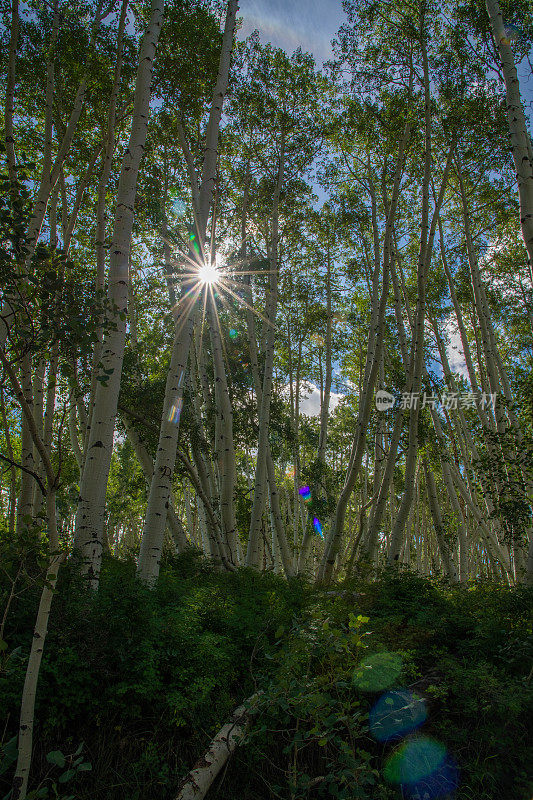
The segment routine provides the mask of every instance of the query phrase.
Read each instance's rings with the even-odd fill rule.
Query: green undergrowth
[[[409,574],[386,573],[373,582],[355,582],[324,592],[305,583],[242,570],[234,574],[218,574],[196,553],[166,561],[156,588],[149,590],[136,582],[134,561],[105,560],[99,593],[91,597],[73,566],[63,568],[53,607],[38,691],[31,787],[42,796],[100,800],[174,798],[177,785],[236,706],[259,690],[246,738],[214,784],[208,797],[230,799],[370,798],[374,800],[450,798],[461,800],[532,800],[533,683],[532,590],[483,583],[455,588]],[[26,580],[7,613],[0,671],[0,798],[9,793],[18,709],[40,587],[38,580]],[[415,697],[425,715],[421,724],[392,741],[380,741],[368,712],[379,702],[388,702],[387,690],[397,697]],[[417,771],[417,748],[425,746],[452,764],[453,782],[428,777],[405,783]],[[6,575],[0,578],[0,611],[11,588]],[[405,762],[405,747],[416,756]]]

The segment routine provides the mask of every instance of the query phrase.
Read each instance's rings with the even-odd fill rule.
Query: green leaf
[[[72,779],[72,778],[76,776],[77,772],[77,770],[73,769],[69,769],[61,775],[59,777],[59,783],[65,783]]]
[[[2,639],[0,639],[0,652],[7,650],[8,646],[6,642]]]
[[[14,761],[18,755],[17,740],[17,736],[15,736],[5,744],[2,749],[4,757],[9,758]]]
[[[48,788],[49,787],[45,786],[31,792],[27,796],[28,800],[36,800],[44,798],[48,798],[49,794],[48,793]],[[3,799],[6,800],[6,798]]]
[[[16,761],[18,753],[17,744],[17,737],[15,736],[4,745],[0,751],[0,755],[4,756],[0,759],[0,776],[7,772],[14,761]]]
[[[51,751],[46,755],[46,759],[49,763],[57,766],[61,768],[65,766],[66,762],[66,758],[61,751]]]

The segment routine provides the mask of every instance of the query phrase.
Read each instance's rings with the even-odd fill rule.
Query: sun
[[[198,275],[199,279],[203,284],[207,284],[211,285],[217,283],[221,276],[218,268],[216,263],[205,263],[198,269]]]

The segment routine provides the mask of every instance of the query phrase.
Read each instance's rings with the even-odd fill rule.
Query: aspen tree
[[[255,487],[250,526],[246,559],[246,566],[259,567],[258,551],[260,538],[260,523],[266,499],[265,495],[266,485],[266,451],[268,444],[269,422],[273,375],[275,334],[275,323],[277,308],[278,285],[279,201],[285,174],[285,147],[284,138],[282,133],[277,180],[273,200],[271,239],[269,245],[270,280],[267,313],[268,326],[265,345],[265,360],[259,414],[259,430],[258,451],[255,478]]]
[[[128,436],[133,446],[144,474],[147,485],[149,486],[153,475],[153,462],[149,453],[134,427],[132,423],[128,421],[127,415],[124,420]],[[169,498],[169,503],[167,511],[167,524],[176,546],[177,552],[182,552],[188,547],[188,541],[182,524],[175,510],[172,498]]]
[[[169,422],[169,413],[172,403],[181,400],[183,390],[181,378],[186,372],[193,332],[195,314],[189,304],[180,302],[178,306],[169,372],[167,378],[159,440],[143,529],[137,574],[148,583],[153,583],[158,576],[165,525],[165,512],[169,497],[175,459],[180,420]],[[217,79],[214,89],[209,119],[206,132],[205,147],[200,187],[198,191],[198,205],[195,209],[196,230],[202,253],[206,256],[205,240],[208,218],[213,196],[216,174],[219,132],[223,104],[227,87],[238,5],[237,0],[229,0],[228,5]],[[198,186],[198,179],[195,174],[191,176],[192,184]]]
[[[272,528],[272,539],[276,557],[280,559],[286,576],[290,578],[293,574],[292,558],[288,545],[280,504],[280,495],[276,477],[275,468],[269,441],[266,441],[266,478],[268,482],[269,505]],[[250,274],[244,276],[243,283],[246,288],[246,296],[247,302],[245,311],[250,361],[258,407],[261,408],[262,400],[262,384],[259,372],[259,362]],[[247,218],[250,177],[250,165],[248,160],[245,168],[243,201],[241,219],[240,257],[246,265],[247,247]]]
[[[0,348],[0,359],[5,372],[27,422],[28,429],[34,444],[42,459],[45,467],[47,485],[42,487],[46,498],[46,513],[49,553],[49,563],[41,596],[27,666],[21,701],[21,705],[18,740],[18,755],[12,793],[14,800],[24,800],[27,792],[33,745],[33,731],[36,693],[43,651],[48,628],[48,623],[58,572],[63,556],[59,551],[59,542],[56,515],[56,493],[58,477],[53,469],[50,457],[39,434],[32,407],[27,401],[24,390],[12,366]]]
[[[388,295],[390,271],[390,257],[392,245],[392,233],[394,225],[405,156],[405,151],[411,130],[411,121],[407,120],[398,147],[393,188],[386,220],[382,258],[382,274],[381,295],[372,308],[372,317],[370,335],[366,356],[365,371],[367,377],[360,400],[357,424],[357,431],[353,441],[345,482],[339,498],[328,536],[326,540],[324,553],[317,578],[319,581],[328,582],[331,578],[334,564],[341,542],[347,506],[361,468],[374,388],[378,378],[383,344],[383,327]]]
[[[531,276],[533,281],[533,152],[521,98],[518,76],[510,43],[505,31],[505,26],[498,0],[486,0],[486,8],[491,24],[495,43],[501,60],[506,91],[507,111],[507,118],[510,136],[511,150],[517,178],[520,206],[520,222],[525,246],[528,253]]]
[[[423,66],[424,116],[424,139],[421,223],[417,278],[417,303],[411,347],[408,379],[406,385],[406,391],[416,398],[420,393],[424,355],[424,332],[427,279],[431,256],[436,217],[434,213],[430,231],[429,212],[429,193],[431,174],[432,148],[431,143],[431,112],[430,81],[426,40],[425,20],[422,14],[420,25],[420,43]],[[398,559],[403,540],[404,530],[410,510],[414,488],[414,481],[418,452],[418,425],[419,405],[416,401],[414,407],[409,410],[409,437],[405,471],[405,488],[396,519],[392,531],[387,563],[392,564]],[[439,199],[442,204],[449,166],[448,157]]]
[[[101,559],[106,489],[111,458],[125,342],[129,281],[129,262],[137,181],[146,138],[149,113],[150,92],[154,59],[163,18],[164,0],[153,0],[148,24],[140,46],[134,98],[134,106],[129,143],[124,155],[118,190],[109,273],[109,298],[113,306],[112,319],[114,326],[107,334],[104,343],[96,390],[91,411],[91,427],[89,432],[83,471],[81,476],[74,545],[81,553],[85,570],[93,587],[98,583]]]
[[[122,68],[124,37],[126,21],[126,14],[129,0],[122,0],[117,35],[117,46],[112,89],[110,94],[107,118],[107,126],[103,146],[103,162],[98,184],[97,197],[95,244],[96,248],[96,293],[103,293],[105,285],[105,268],[106,250],[105,246],[106,232],[106,195],[111,173],[115,143],[115,132],[117,108]],[[83,432],[84,448],[84,461],[86,453],[85,445],[89,439],[88,435],[94,404],[94,398],[97,385],[98,367],[102,354],[103,331],[100,326],[97,332],[97,339],[93,353],[89,399],[89,415]]]
[[[8,509],[8,530],[10,535],[13,536],[15,532],[16,511],[17,499],[17,476],[11,437],[10,426],[10,421],[7,413],[3,387],[0,386],[0,408],[2,419],[2,426],[5,439],[7,456],[10,463],[10,479]]]

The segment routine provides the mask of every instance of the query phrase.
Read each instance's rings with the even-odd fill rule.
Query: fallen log
[[[175,800],[203,800],[216,777],[243,736],[247,725],[249,716],[260,693],[253,695],[234,711],[230,718],[213,739],[208,749],[182,781],[179,786]]]

